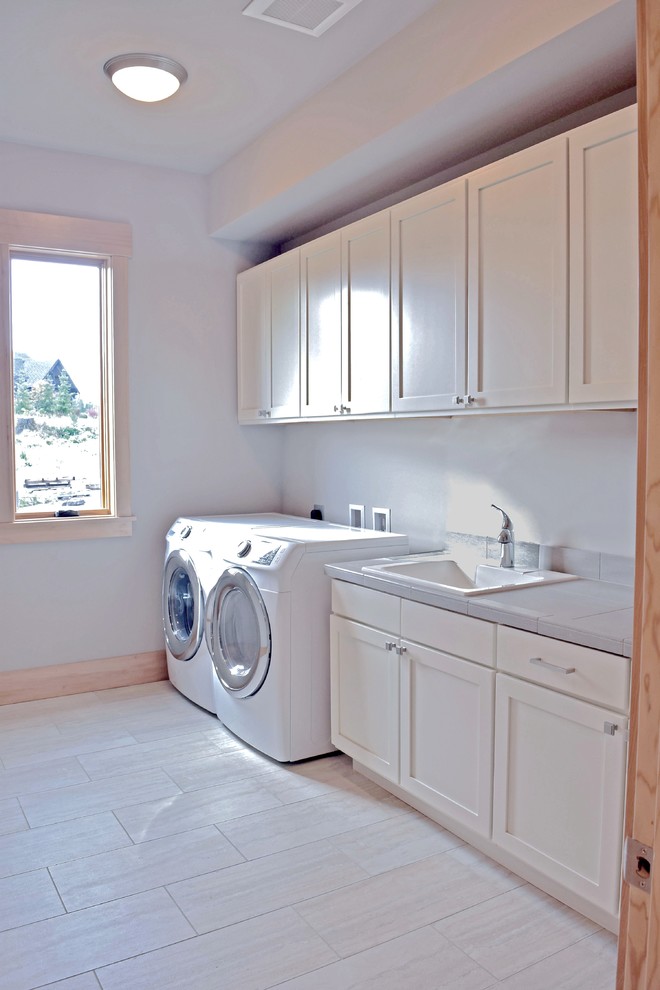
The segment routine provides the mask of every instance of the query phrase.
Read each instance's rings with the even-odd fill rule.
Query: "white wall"
[[[284,475],[284,510],[307,513],[314,502],[325,505],[327,520],[347,523],[349,503],[366,504],[369,527],[373,505],[392,508],[392,529],[409,534],[413,549],[430,549],[441,545],[446,531],[498,535],[500,517],[489,505],[495,501],[512,515],[517,539],[634,556],[636,416],[633,412],[593,411],[480,416],[458,418],[335,423],[288,426],[285,438]]]
[[[206,233],[206,184],[200,176],[6,144],[0,146],[0,207],[22,209],[131,222],[135,250],[129,272],[129,294],[132,499],[136,519],[132,538],[0,547],[1,671],[162,649],[160,593],[165,531],[176,515],[279,509],[281,428],[264,431],[241,429],[236,425],[235,366],[235,274],[252,262],[233,248],[211,240]]]

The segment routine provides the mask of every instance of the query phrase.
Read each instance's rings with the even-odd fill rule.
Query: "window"
[[[0,394],[0,542],[79,538],[131,534],[128,464],[127,353],[127,264],[131,251],[131,233],[127,224],[0,210],[0,370],[4,386]]]

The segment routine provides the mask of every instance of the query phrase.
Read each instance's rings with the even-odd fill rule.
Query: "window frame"
[[[131,535],[133,518],[131,513],[128,393],[128,261],[132,253],[131,225],[122,222],[93,220],[55,215],[0,209],[0,543],[40,542]],[[16,516],[13,363],[11,332],[10,257],[12,253],[37,254],[47,252],[102,259],[107,266],[108,299],[104,303],[107,317],[101,342],[107,407],[102,418],[107,427],[103,441],[109,512],[68,517],[49,515]]]

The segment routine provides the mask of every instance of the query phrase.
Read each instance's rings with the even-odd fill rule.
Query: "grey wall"
[[[490,507],[491,501],[503,506],[513,517],[517,539],[632,556],[634,552],[636,432],[636,414],[629,412],[595,411],[473,416],[463,418],[354,422],[288,426],[284,446],[283,506],[287,512],[307,512],[313,503],[324,503],[329,520],[347,523],[349,503],[366,504],[369,527],[373,505],[392,508],[392,529],[408,533],[414,550],[441,546],[446,531],[497,535],[500,516]]]
[[[160,593],[165,531],[176,515],[280,508],[280,429],[262,431],[239,429],[236,420],[235,347],[235,275],[253,261],[246,254],[209,239],[206,230],[206,184],[200,176],[6,144],[0,146],[0,206],[131,222],[135,249],[129,272],[130,430],[133,511],[137,517],[132,537],[29,545],[0,546],[0,607],[3,632],[0,642],[0,669],[12,669],[143,652],[162,648]]]

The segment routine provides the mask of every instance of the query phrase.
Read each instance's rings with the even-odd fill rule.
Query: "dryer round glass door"
[[[207,642],[218,678],[226,690],[236,697],[247,697],[256,693],[264,682],[269,667],[271,651],[270,625],[265,604],[256,584],[247,572],[241,568],[230,567],[221,576],[212,592],[207,615]]]
[[[166,562],[163,583],[163,623],[166,645],[175,659],[186,661],[191,659],[197,652],[202,640],[204,608],[203,594],[199,578],[193,563],[188,553],[182,550],[177,550],[170,554]]]

